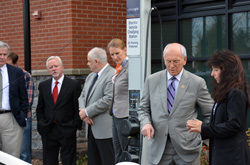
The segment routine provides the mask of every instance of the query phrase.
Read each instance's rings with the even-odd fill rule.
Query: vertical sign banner
[[[127,54],[130,55],[140,55],[140,0],[127,0]]]

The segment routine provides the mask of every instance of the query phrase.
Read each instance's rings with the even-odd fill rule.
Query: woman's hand
[[[188,130],[189,128],[189,132],[194,132],[201,133],[201,129],[202,121],[198,120],[199,119],[195,119],[193,120],[188,120],[186,124],[187,128]]]

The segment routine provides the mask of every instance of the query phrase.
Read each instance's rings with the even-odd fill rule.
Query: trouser
[[[54,124],[52,128],[48,134],[42,136],[43,150],[43,164],[46,165],[58,165],[59,163],[58,157],[59,155],[59,150],[61,154],[62,164],[65,165],[75,165],[76,163],[76,133],[73,133],[72,137],[68,138],[64,137],[56,125]]]
[[[112,119],[113,119],[112,127],[113,141],[114,148],[115,154],[115,163],[121,162],[120,161],[121,157],[124,150],[125,150],[126,146],[124,146],[125,143],[126,145],[128,141],[128,137],[124,137],[126,136],[122,135],[121,130],[121,125],[124,119],[128,119],[126,118],[117,118],[113,115]]]
[[[31,163],[31,118],[27,118],[26,123],[26,127],[24,127],[24,131],[23,136],[22,144],[21,148],[20,159],[29,163]]]
[[[16,120],[12,113],[13,112],[7,112],[9,113],[0,114],[0,133],[2,141],[2,151],[7,153],[18,158],[20,157],[20,153],[22,141],[23,136],[24,128],[20,126],[19,125]]]
[[[88,165],[115,165],[115,161],[114,150],[112,140],[112,138],[102,139],[96,139],[93,134],[92,131],[91,126],[89,126],[88,133]]]

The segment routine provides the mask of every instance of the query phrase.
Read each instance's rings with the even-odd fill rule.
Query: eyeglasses
[[[166,60],[167,65],[168,64],[171,64],[173,61],[173,64],[177,64],[180,63],[180,60],[176,60],[170,61],[171,60]]]

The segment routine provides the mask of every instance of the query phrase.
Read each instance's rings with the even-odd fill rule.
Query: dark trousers
[[[76,134],[72,135],[73,136],[69,138],[65,138],[61,133],[56,125],[54,123],[54,125],[50,131],[47,135],[48,136],[42,136],[43,150],[43,164],[46,165],[58,165],[59,163],[58,157],[59,155],[59,151],[60,149],[62,164],[65,165],[75,165],[76,163]]]
[[[115,160],[114,151],[113,147],[112,138],[104,139],[96,139],[93,135],[91,128],[91,126],[89,126],[88,133],[88,165],[115,165]]]
[[[113,114],[112,118],[113,118],[112,128],[113,138],[113,142],[115,154],[115,163],[121,162],[120,161],[123,151],[127,148],[128,141],[128,137],[125,137],[121,132],[121,125],[124,119],[127,119],[127,117],[125,118],[116,118]]]

